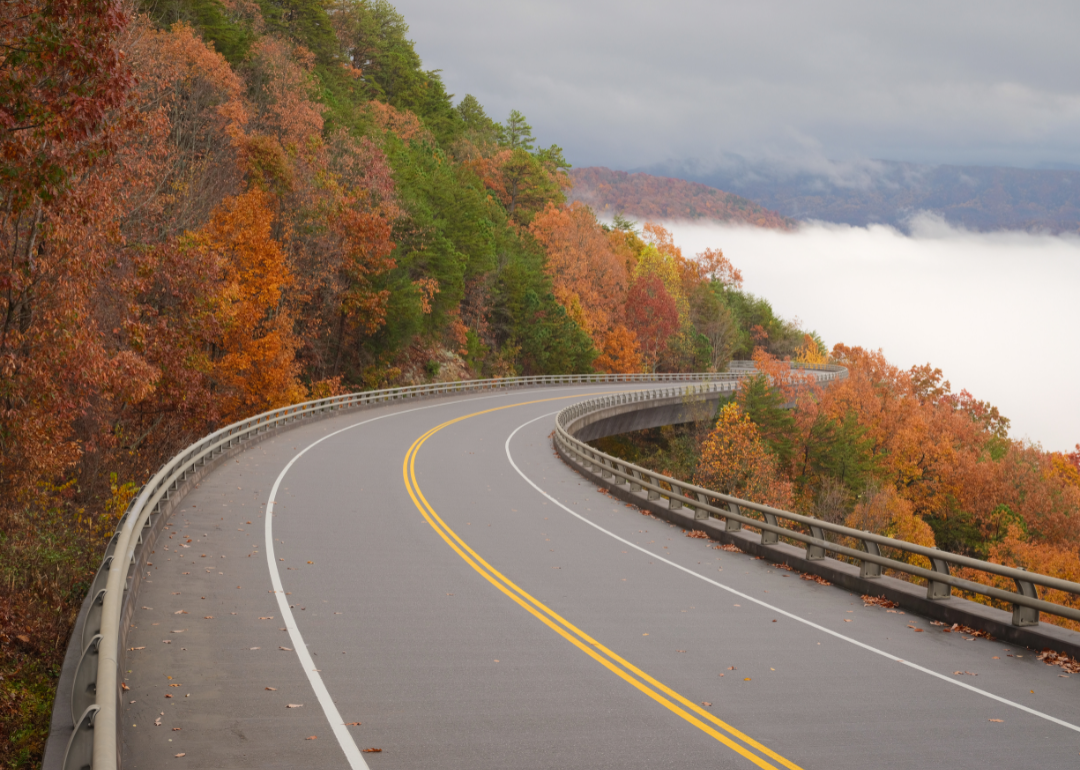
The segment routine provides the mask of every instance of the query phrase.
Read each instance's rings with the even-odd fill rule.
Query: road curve
[[[651,768],[661,767],[866,768],[1075,768],[1080,758],[1080,682],[1008,645],[947,633],[912,615],[865,606],[859,597],[741,554],[722,551],[602,494],[555,456],[550,439],[555,411],[579,398],[641,386],[598,385],[534,389],[390,405],[295,427],[219,466],[184,498],[150,560],[131,628],[122,717],[124,767]]]

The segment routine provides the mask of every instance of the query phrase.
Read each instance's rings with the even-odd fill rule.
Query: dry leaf
[[[279,650],[288,651],[293,651],[292,648],[285,647],[283,646],[279,646]]]
[[[1001,723],[1004,721],[1001,719],[996,719],[991,718],[991,719],[987,720],[991,722]]]
[[[744,681],[751,681],[751,678],[744,678]]]
[[[362,750],[363,753],[381,753],[383,749],[379,748],[367,748]]]
[[[159,717],[155,719],[154,724],[156,726],[161,726],[162,722],[161,717]]]
[[[171,731],[181,731],[181,728],[177,727],[175,727],[171,729],[173,730]]]
[[[122,691],[126,691],[125,692],[130,690],[130,687],[123,682],[121,682],[121,687]]]
[[[271,687],[265,687],[264,689],[268,691],[276,691],[277,688]]]
[[[726,670],[732,670],[732,671],[736,670],[736,667],[732,666],[731,666]]]
[[[844,619],[844,622],[852,622],[852,619]]]
[[[713,703],[709,702],[702,702],[702,705],[706,707],[711,707]]]
[[[299,708],[303,706],[303,704],[288,704],[287,708],[293,709],[291,708]]]
[[[259,617],[260,620],[269,620],[274,619],[273,616],[266,616],[262,617]]]
[[[363,723],[357,722],[354,722],[350,723],[346,723],[347,726],[359,726]]]
[[[313,735],[308,737],[304,740],[316,740],[317,738],[318,737]]]
[[[898,604],[881,596],[876,597],[868,595],[861,595],[865,605],[879,606],[888,609],[897,607]]]
[[[180,758],[186,756],[186,752],[182,752],[175,755],[176,758]]]
[[[709,539],[708,535],[705,531],[701,530],[691,530],[686,532],[685,531],[685,536],[690,538],[699,539]]]
[[[172,699],[174,695],[170,694],[166,694],[164,697],[167,699]]]
[[[184,610],[180,610],[173,613],[175,615],[186,614],[190,614],[186,611]]]
[[[213,619],[213,616],[204,616],[204,619]]]

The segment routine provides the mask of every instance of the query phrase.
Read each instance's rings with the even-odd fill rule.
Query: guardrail
[[[90,767],[99,770],[112,770],[119,766],[118,743],[118,710],[120,698],[121,628],[123,612],[137,585],[131,570],[144,532],[152,532],[162,513],[162,505],[191,475],[240,444],[296,422],[361,407],[423,397],[545,385],[657,382],[710,382],[734,390],[737,380],[754,373],[752,367],[733,372],[538,376],[436,383],[378,390],[320,399],[265,412],[231,424],[195,442],[167,462],[139,492],[122,517],[90,589],[91,602],[83,622],[80,657],[73,681],[70,706],[74,729],[63,757],[64,770]]]
[[[726,383],[616,394],[580,402],[558,412],[554,441],[565,454],[615,485],[629,484],[632,492],[644,492],[648,500],[667,500],[670,509],[688,508],[694,511],[694,519],[724,518],[726,531],[733,532],[747,526],[760,530],[762,545],[776,544],[782,536],[805,544],[807,561],[823,560],[831,553],[858,561],[863,579],[880,578],[884,568],[927,580],[927,600],[949,599],[954,588],[1012,604],[1012,625],[1020,627],[1038,626],[1040,611],[1080,622],[1080,610],[1039,599],[1037,586],[1080,596],[1080,584],[1072,582],[926,547],[737,498],[675,479],[608,455],[575,438],[573,434],[587,418],[595,418],[633,403],[645,404],[674,397],[702,400],[718,390],[726,390]],[[1012,579],[1017,587],[1016,593],[950,575],[951,565]],[[931,570],[881,554],[882,547],[928,558]],[[825,533],[855,541],[857,548],[828,540]],[[809,535],[782,522],[808,529]],[[761,518],[747,515],[746,511],[756,512]]]

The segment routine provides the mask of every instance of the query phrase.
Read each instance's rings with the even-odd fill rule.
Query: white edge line
[[[291,642],[309,681],[339,744],[353,770],[370,770],[351,734],[348,730],[308,650],[285,595],[275,555],[272,525],[274,507],[278,490],[285,476],[294,464],[307,452],[323,442],[346,431],[386,418],[438,407],[473,401],[504,398],[521,392],[516,390],[492,395],[427,405],[381,415],[352,424],[317,439],[295,455],[285,466],[276,479],[270,492],[265,513],[265,548],[273,591],[287,628]]]
[[[558,413],[558,411],[542,415],[518,426],[509,436],[504,445],[507,458],[517,473],[529,484],[550,501],[583,522],[626,545],[651,557],[746,600],[757,604],[779,614],[883,657],[939,679],[1080,733],[1080,727],[1065,721],[939,673],[837,632],[739,591],[667,559],[617,535],[571,509],[542,489],[521,471],[512,456],[510,450],[510,441],[523,428],[537,421]]]

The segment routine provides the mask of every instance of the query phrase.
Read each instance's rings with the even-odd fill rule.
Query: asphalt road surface
[[[124,768],[703,768],[951,768],[1077,768],[1080,764],[1080,678],[1038,661],[1030,650],[947,632],[914,615],[865,604],[859,596],[698,539],[599,492],[554,455],[550,437],[556,411],[578,398],[630,387],[606,385],[537,389],[406,403],[347,414],[280,433],[216,469],[182,502],[152,559],[131,630],[122,717]]]

